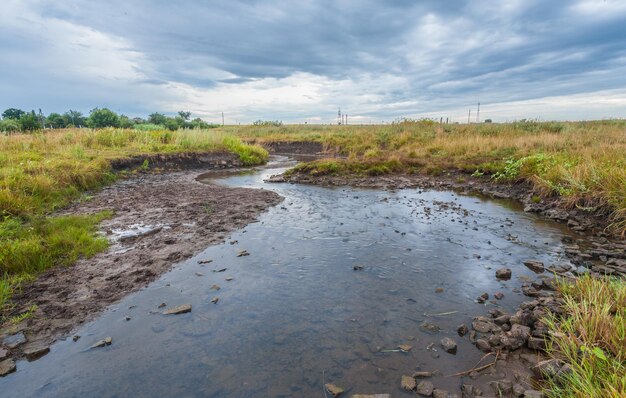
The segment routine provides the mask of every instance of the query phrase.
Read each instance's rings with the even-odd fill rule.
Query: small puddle
[[[120,396],[251,397],[323,397],[323,381],[352,389],[347,393],[389,393],[393,396],[406,394],[400,391],[400,376],[418,371],[440,371],[432,380],[436,387],[458,393],[460,378],[446,376],[472,368],[482,355],[467,339],[456,336],[457,326],[497,304],[510,312],[525,299],[516,288],[533,273],[521,264],[530,257],[550,264],[567,262],[561,240],[565,233],[564,227],[515,210],[508,202],[488,200],[447,191],[400,190],[395,192],[346,188],[331,189],[305,185],[263,183],[265,179],[294,165],[285,157],[275,157],[268,167],[244,173],[205,174],[200,180],[231,186],[272,189],[285,197],[285,201],[261,216],[259,221],[233,234],[226,243],[212,247],[184,262],[145,289],[131,295],[77,332],[81,339],[57,342],[48,355],[35,362],[19,362],[17,373],[0,380],[0,395],[46,397]],[[484,292],[493,293],[504,292],[504,298],[486,307],[473,300]],[[166,316],[159,312],[188,302],[194,306],[190,314]],[[459,342],[456,356],[440,350],[439,341],[446,336]],[[497,281],[494,271],[504,266],[513,269],[513,281]],[[87,351],[90,346],[109,335],[114,339],[112,345]],[[397,349],[400,345],[412,346],[407,353]]]

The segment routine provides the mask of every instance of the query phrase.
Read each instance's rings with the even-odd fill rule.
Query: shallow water
[[[534,275],[520,263],[529,257],[550,262],[564,262],[560,240],[565,232],[562,227],[522,212],[512,203],[437,191],[403,190],[392,192],[345,188],[330,189],[304,185],[262,183],[269,176],[287,168],[282,157],[267,168],[239,175],[211,174],[202,178],[226,185],[273,189],[286,200],[260,217],[259,221],[232,235],[225,244],[212,247],[182,263],[147,288],[129,296],[75,333],[82,336],[76,343],[70,339],[54,344],[50,354],[35,362],[18,362],[18,372],[0,380],[0,396],[14,397],[155,396],[198,397],[323,397],[323,381],[332,382],[356,393],[388,393],[401,397],[400,376],[417,370],[442,371],[433,381],[436,387],[458,392],[460,378],[445,376],[469,369],[483,356],[467,339],[456,336],[456,326],[488,310],[473,300],[484,292],[506,294],[497,304],[510,311],[525,298],[512,290],[520,285],[520,278]],[[167,303],[167,308],[188,302],[194,306],[191,313],[173,316],[160,315],[159,303]],[[456,356],[441,351],[438,341],[448,335],[459,342]],[[513,269],[513,280],[501,283],[494,278],[495,269],[505,266]],[[440,326],[441,332],[431,335],[419,328],[424,321]],[[112,346],[89,350],[91,345],[109,335],[113,338]],[[393,351],[402,343],[413,347],[409,353]],[[251,255],[236,257],[244,249]],[[204,259],[214,260],[208,264],[197,264]],[[363,271],[352,270],[355,265],[363,266]],[[215,284],[222,288],[218,291],[210,288]]]

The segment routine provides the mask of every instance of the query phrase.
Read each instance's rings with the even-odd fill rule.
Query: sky
[[[28,110],[41,108],[45,114],[73,109],[87,113],[94,107],[106,107],[132,117],[158,112],[169,114],[185,109],[209,122],[221,122],[222,111],[227,124],[248,123],[257,120],[280,120],[286,123],[336,123],[338,107],[348,116],[348,123],[380,123],[399,119],[427,117],[462,122],[490,119],[501,122],[523,119],[568,120],[626,118],[626,1],[622,0],[488,0],[307,0],[229,1],[155,0],[3,0],[0,9],[0,110],[12,107]]]

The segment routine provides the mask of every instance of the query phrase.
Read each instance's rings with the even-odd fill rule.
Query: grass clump
[[[38,273],[53,266],[70,265],[82,256],[88,257],[106,248],[106,240],[96,235],[96,226],[104,218],[111,215],[106,213],[94,215],[76,216],[51,216],[54,212],[80,197],[84,192],[97,189],[114,181],[118,177],[112,172],[110,161],[136,155],[160,153],[227,151],[236,154],[244,165],[264,164],[269,155],[262,147],[245,144],[238,138],[230,134],[213,130],[181,130],[175,131],[150,129],[140,130],[106,128],[98,130],[78,129],[55,130],[51,132],[8,136],[0,136],[0,317],[11,309],[10,297],[25,281],[29,281]]]
[[[552,316],[545,320],[553,336],[548,344],[548,354],[564,361],[570,365],[572,371],[564,375],[562,379],[549,381],[546,392],[549,397],[559,398],[563,397],[601,397],[614,398],[626,396],[626,284],[623,280],[606,277],[602,279],[585,276],[570,284],[561,284],[560,289],[564,302],[564,317],[560,319]]]

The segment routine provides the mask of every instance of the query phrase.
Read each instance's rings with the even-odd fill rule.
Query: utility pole
[[[478,102],[477,112],[476,121],[478,123],[480,123],[480,102]]]
[[[224,126],[224,112],[221,112],[222,122],[222,126]]]
[[[338,125],[341,125],[343,121],[343,119],[340,108],[338,108]]]
[[[471,111],[471,107],[468,112],[468,122],[466,123],[470,124]]]

